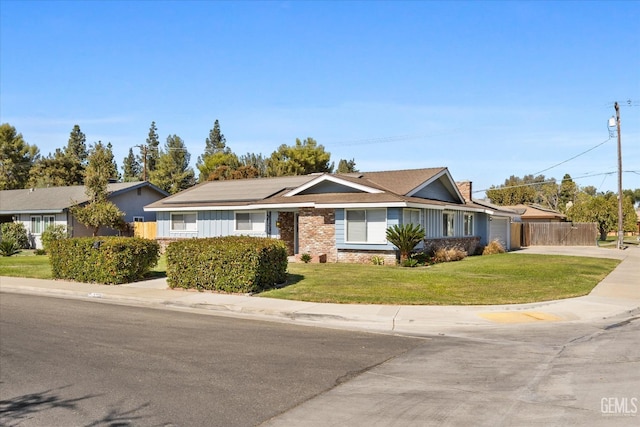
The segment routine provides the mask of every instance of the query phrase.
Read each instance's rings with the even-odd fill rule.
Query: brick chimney
[[[463,181],[461,182],[456,182],[458,189],[462,195],[465,200],[465,202],[472,202],[472,182],[470,181]]]

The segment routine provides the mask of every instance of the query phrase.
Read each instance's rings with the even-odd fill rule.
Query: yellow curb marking
[[[542,321],[559,321],[561,318],[552,314],[540,312],[495,312],[493,313],[480,313],[479,316],[488,320],[500,323],[520,323]]]

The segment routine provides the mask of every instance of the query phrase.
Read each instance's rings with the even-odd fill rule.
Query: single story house
[[[440,247],[462,246],[472,253],[479,247],[496,238],[509,248],[510,222],[514,213],[485,207],[471,201],[471,182],[460,187],[469,194],[463,194],[446,167],[421,169],[339,174],[322,173],[309,175],[206,182],[145,206],[145,211],[156,213],[157,237],[162,246],[179,239],[233,235],[250,235],[283,239],[290,255],[310,254],[315,260],[330,262],[368,262],[374,255],[395,261],[395,249],[386,239],[386,229],[395,224],[414,223],[422,225],[427,232],[423,247],[430,249]]]
[[[82,186],[53,187],[9,190],[0,191],[0,223],[15,221],[23,222],[27,231],[33,248],[42,248],[40,237],[42,232],[50,225],[65,225],[73,237],[91,236],[92,232],[73,217],[69,210],[72,206],[87,204],[89,199],[85,192],[86,187]],[[123,183],[111,183],[107,185],[108,198],[125,214],[125,222],[148,221],[155,221],[155,213],[145,212],[144,206],[168,196],[166,192],[148,182],[127,182]],[[100,230],[100,235],[111,235],[118,233],[114,230],[106,228]]]
[[[507,210],[511,210],[517,213],[520,217],[523,223],[542,222],[566,222],[568,218],[564,214],[549,208],[535,204],[528,205],[522,204],[511,206],[502,206],[503,209]]]

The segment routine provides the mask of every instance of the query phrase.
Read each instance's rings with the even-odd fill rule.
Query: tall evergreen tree
[[[150,173],[150,182],[171,194],[174,194],[184,189],[191,187],[195,182],[193,169],[189,167],[190,156],[182,139],[176,135],[169,135],[166,140],[165,147],[162,151],[157,163],[155,170]]]
[[[210,131],[209,135],[205,141],[205,147],[204,156],[210,155],[220,151],[225,151],[227,147],[226,146],[226,139],[222,133],[221,133],[219,121],[216,119],[214,123],[214,127]]]
[[[146,162],[147,172],[147,177],[150,172],[155,171],[158,160],[160,156],[160,142],[155,121],[152,121],[146,141],[146,145],[142,154],[147,156]],[[144,164],[144,159],[142,159],[142,163]]]
[[[110,142],[105,146],[100,140],[90,148],[89,160],[85,175],[85,184],[87,195],[94,201],[102,201],[106,200],[107,192],[107,185],[109,181],[117,179],[118,173]]]
[[[330,163],[330,153],[325,151],[324,146],[320,145],[312,138],[307,138],[304,140],[297,139],[294,146],[281,145],[278,150],[273,152],[267,162],[267,176],[279,176],[302,175],[313,173],[329,172],[333,172],[333,163]]]
[[[36,187],[82,185],[84,181],[84,168],[80,167],[80,163],[74,158],[65,154],[64,151],[58,148],[53,154],[43,157],[36,161],[31,169],[29,176],[29,186]]]
[[[200,181],[207,180],[208,175],[212,172],[211,166],[206,166],[207,163],[211,164],[210,157],[218,154],[219,153],[230,154],[231,150],[226,145],[226,139],[220,129],[219,121],[216,118],[214,125],[205,141],[205,149],[203,154],[199,156],[196,162],[196,167],[200,169],[204,168],[208,171],[200,174]]]
[[[354,159],[349,160],[343,159],[341,159],[338,164],[337,173],[354,173],[359,171],[355,168],[355,164],[356,164]]]
[[[80,222],[92,230],[94,237],[98,234],[100,227],[104,226],[121,230],[125,228],[124,215],[113,202],[109,201],[107,188],[109,181],[118,175],[110,142],[106,146],[99,141],[90,148],[89,152],[85,180],[85,191],[90,200],[89,204],[82,206],[77,205],[71,208],[72,215]]]
[[[123,159],[123,181],[127,182],[138,181],[141,179],[141,174],[142,170],[141,166],[133,152],[133,148],[130,148],[129,151],[128,156]]]
[[[577,186],[569,174],[565,174],[560,185],[559,192],[559,208],[562,212],[566,212],[566,208],[574,203],[576,199],[578,192],[578,188]]]
[[[28,183],[30,171],[34,163],[39,157],[39,151],[35,145],[30,145],[24,141],[22,134],[18,133],[14,127],[7,123],[0,125],[0,190],[19,189],[24,188]]]
[[[81,165],[82,169],[86,167],[88,160],[88,152],[86,144],[86,138],[85,134],[81,131],[80,126],[76,124],[73,128],[70,134],[69,138],[68,143],[64,151],[64,154],[72,159],[77,161]]]
[[[250,177],[267,177],[267,170],[266,159],[262,154],[248,153],[239,157],[240,164],[243,170],[255,170],[255,176]]]

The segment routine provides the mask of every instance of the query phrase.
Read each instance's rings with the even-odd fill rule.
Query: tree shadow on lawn
[[[287,280],[284,282],[280,284],[276,284],[274,288],[275,289],[281,289],[285,287],[293,285],[300,282],[301,281],[305,278],[304,275],[298,274],[287,273]]]

